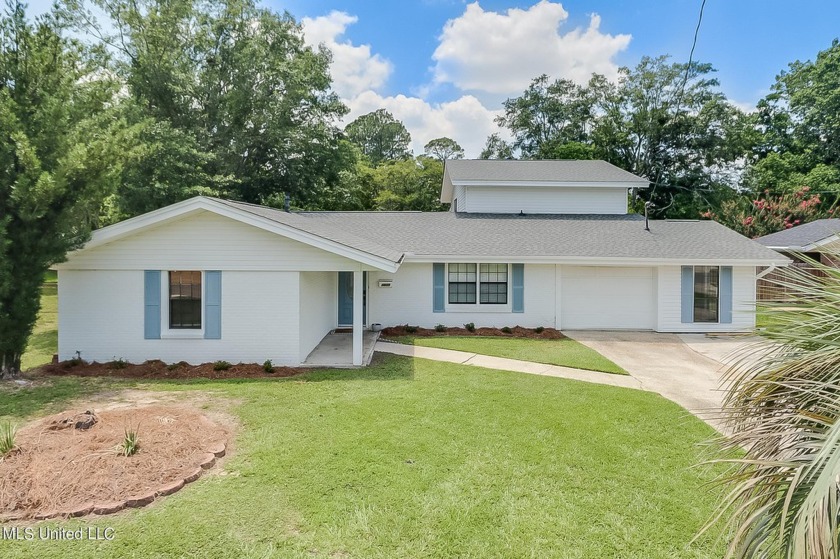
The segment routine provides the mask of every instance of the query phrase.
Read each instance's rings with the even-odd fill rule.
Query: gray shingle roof
[[[774,233],[755,239],[758,243],[770,247],[786,248],[794,250],[800,249],[834,236],[840,233],[840,219],[823,219],[796,226],[789,229]]]
[[[446,172],[453,183],[463,180],[471,180],[492,182],[523,181],[591,182],[649,182],[644,179],[602,160],[539,160],[535,161],[525,160],[446,160],[445,165]]]
[[[615,258],[687,261],[694,260],[745,260],[784,263],[786,258],[713,221],[651,221],[650,232],[644,230],[643,217],[636,215],[556,215],[474,214],[447,212],[301,212],[301,227],[327,227],[349,237],[368,239],[393,250],[415,256],[540,257],[555,257],[560,259]]]

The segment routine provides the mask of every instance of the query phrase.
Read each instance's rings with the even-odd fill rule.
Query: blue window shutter
[[[512,264],[512,313],[524,313],[524,264]]]
[[[445,264],[441,263],[433,263],[433,312],[440,313],[445,312]]]
[[[205,271],[205,316],[204,339],[221,339],[221,271]]]
[[[158,270],[146,270],[144,273],[144,339],[160,339],[161,335],[161,272]]]
[[[692,266],[682,266],[681,275],[681,323],[694,323],[694,271]]]
[[[733,296],[733,274],[731,266],[720,267],[719,309],[720,313],[720,323],[728,324],[732,324]]]

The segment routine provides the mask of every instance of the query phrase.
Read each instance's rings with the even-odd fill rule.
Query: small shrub
[[[124,432],[124,437],[118,448],[118,453],[124,456],[128,457],[136,454],[140,447],[139,442],[138,428],[132,429],[126,428]]]
[[[223,360],[219,360],[214,363],[213,367],[214,371],[224,371],[229,369],[232,365],[228,362]]]
[[[15,426],[10,423],[12,422],[5,422],[0,425],[0,457],[4,456],[14,450],[15,446],[15,442],[16,430]]]
[[[540,326],[539,326],[534,329],[535,333],[540,334],[544,331],[544,327]]]
[[[418,328],[419,327],[415,326],[405,325],[404,329],[406,333],[408,333],[412,334],[417,332]]]
[[[512,333],[512,329],[509,327],[506,326],[501,328],[501,331],[506,334],[510,334]]]
[[[443,324],[439,324],[435,326],[435,331],[440,332],[445,332],[447,328]]]
[[[75,367],[83,364],[85,362],[79,357],[74,357],[68,361],[70,367]]]
[[[111,367],[115,369],[124,369],[128,366],[128,362],[122,358],[115,358],[110,364]]]
[[[263,363],[263,368],[266,373],[273,373],[274,371],[273,365],[272,361],[269,359]]]
[[[474,332],[476,327],[474,323],[471,322],[469,323],[464,324],[465,329],[469,331],[470,332]]]

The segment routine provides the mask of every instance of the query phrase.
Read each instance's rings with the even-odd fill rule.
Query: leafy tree
[[[797,558],[834,559],[840,546],[840,484],[837,479],[840,474],[840,367],[840,268],[811,261],[817,273],[789,268],[777,283],[787,293],[783,302],[762,304],[758,311],[768,326],[758,331],[765,343],[751,348],[737,360],[727,374],[728,389],[724,399],[723,416],[727,433],[719,461],[729,467],[720,478],[727,489],[720,516],[731,525],[733,537],[726,557],[740,558]],[[829,260],[840,261],[840,252],[828,253]]]
[[[404,160],[412,156],[409,147],[412,138],[403,123],[395,119],[391,113],[384,109],[380,109],[359,117],[345,127],[345,133],[348,139],[355,144],[374,166],[390,161]]]
[[[492,133],[487,139],[484,147],[479,157],[481,159],[496,159],[509,160],[514,158],[513,146],[501,138],[500,134],[496,133]]]
[[[596,159],[596,150],[594,146],[580,142],[564,142],[561,140],[550,140],[541,144],[536,155],[535,159],[555,159],[578,160],[589,160]]]
[[[514,137],[513,149],[518,150],[523,158],[539,158],[541,147],[548,142],[554,143],[581,142],[588,139],[588,132],[594,122],[596,100],[589,89],[566,79],[560,79],[550,82],[548,76],[544,74],[533,80],[522,96],[503,102],[504,114],[496,118],[496,123],[510,130]]]
[[[778,76],[770,94],[758,103],[757,127],[761,132],[761,137],[754,150],[755,163],[746,174],[745,185],[755,193],[766,189],[791,192],[805,185],[822,192],[840,192],[840,69],[840,43],[836,39],[830,48],[819,53],[814,61],[792,63],[789,68]]]
[[[443,163],[435,158],[421,156],[415,159],[411,159],[389,163],[375,169],[374,180],[376,185],[375,206],[378,210],[399,211],[411,210],[418,211],[440,211],[446,208],[439,200],[441,183],[443,178]]]
[[[16,377],[20,371],[21,357],[35,322],[40,300],[40,287],[48,267],[64,258],[67,251],[77,247],[85,240],[103,197],[112,189],[120,170],[118,154],[123,151],[122,142],[124,122],[107,112],[107,106],[113,103],[117,88],[106,76],[96,73],[95,54],[65,36],[65,20],[56,11],[41,17],[33,23],[25,18],[23,5],[16,2],[8,5],[0,20],[0,378]]]
[[[724,202],[718,210],[709,210],[701,214],[702,218],[713,219],[750,238],[754,238],[794,227],[814,220],[834,216],[834,208],[824,208],[819,194],[812,194],[807,186],[796,192],[773,195],[765,193],[763,197],[750,200],[744,197]]]
[[[434,157],[441,161],[449,159],[463,159],[464,155],[464,150],[457,142],[447,137],[443,137],[430,140],[424,147],[426,157]]]
[[[144,146],[133,161],[117,203],[125,204],[120,215],[129,215],[200,192],[218,192],[251,202],[266,202],[288,192],[302,206],[318,198],[325,185],[332,183],[349,164],[340,154],[340,132],[335,123],[347,110],[329,89],[329,52],[306,47],[300,26],[291,17],[257,7],[253,0],[171,0],[92,0],[108,20],[100,26],[84,9],[75,11],[80,26],[107,45],[117,59],[111,70],[124,81],[131,101],[142,110],[139,116],[144,125],[139,137]],[[178,177],[182,171],[187,172],[187,180]],[[151,192],[143,196],[144,183]],[[165,165],[156,169],[157,160]]]

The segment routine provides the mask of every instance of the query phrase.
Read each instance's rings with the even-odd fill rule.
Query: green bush
[[[465,329],[469,331],[470,332],[474,332],[475,330],[475,324],[471,322],[469,323],[464,324]]]
[[[266,360],[263,364],[263,368],[266,373],[273,373],[274,369],[272,361],[269,359],[270,360]]]
[[[512,329],[509,327],[506,326],[501,328],[501,331],[506,334],[510,334],[512,333]]]
[[[0,456],[4,456],[10,452],[15,448],[15,442],[16,430],[15,426],[10,423],[12,422],[5,422],[0,425]]]
[[[114,369],[124,369],[128,366],[128,362],[122,358],[115,358],[110,364],[110,366]]]
[[[126,428],[124,432],[124,437],[122,442],[118,446],[118,453],[124,456],[128,457],[136,454],[140,447],[139,442],[138,428],[132,429]]]
[[[418,328],[419,327],[415,326],[405,325],[404,329],[406,333],[412,334],[417,332]]]
[[[444,332],[448,329],[443,324],[439,324],[435,326],[435,331],[440,332]]]
[[[222,360],[218,361],[216,361],[213,366],[214,371],[222,371],[227,370],[232,366],[229,362]]]
[[[540,334],[544,331],[544,327],[540,326],[534,329],[535,333]]]

